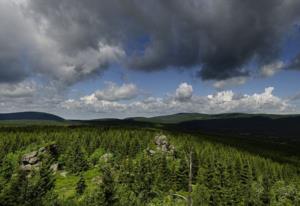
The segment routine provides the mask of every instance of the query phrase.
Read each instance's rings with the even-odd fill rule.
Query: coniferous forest
[[[54,206],[59,205],[117,206],[192,205],[196,206],[215,205],[244,205],[251,206],[270,205],[274,206],[291,205],[300,205],[300,170],[296,165],[284,163],[242,150],[207,140],[199,135],[194,135],[148,128],[100,127],[90,126],[37,126],[17,127],[9,126],[0,128],[0,206],[6,206],[23,205],[27,206],[36,205]]]

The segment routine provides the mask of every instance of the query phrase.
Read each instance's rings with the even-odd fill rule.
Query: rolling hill
[[[58,116],[52,114],[39,112],[18,112],[16,113],[1,113],[0,116],[0,120],[4,121],[19,120],[39,120],[56,121],[64,121],[64,119]]]
[[[147,117],[135,117],[125,119],[127,120],[132,120],[142,122],[158,123],[169,124],[175,124],[190,121],[203,120],[224,119],[237,119],[256,118],[260,118],[260,117],[268,119],[277,119],[295,117],[300,116],[298,115],[288,115],[266,114],[257,114],[237,113],[233,113],[213,114],[191,113],[177,113],[177,114],[158,116],[146,118]]]

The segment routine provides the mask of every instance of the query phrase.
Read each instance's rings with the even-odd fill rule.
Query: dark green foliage
[[[299,205],[300,198],[299,169],[293,165],[280,163],[217,143],[211,143],[196,136],[163,132],[168,138],[170,144],[175,147],[175,153],[160,151],[154,141],[154,137],[162,132],[157,130],[147,129],[79,126],[77,127],[56,127],[0,128],[0,206],[21,205],[54,205],[92,205],[132,206],[161,205],[184,205],[186,196],[191,195],[194,205],[245,205],[250,206],[259,205]],[[46,146],[51,143],[57,144],[57,154],[47,153],[42,156],[39,169],[30,172],[26,172],[19,169],[19,161],[22,155]],[[192,191],[189,193],[189,169],[190,157],[192,161]],[[64,180],[68,185],[68,191],[58,190],[59,181]],[[60,169],[55,175],[49,167],[58,161],[60,165]],[[65,177],[60,176],[62,172],[67,173]]]
[[[74,141],[68,149],[66,153],[65,160],[65,165],[68,170],[73,173],[78,174],[88,169],[88,164],[84,150],[83,150],[80,142],[78,141]]]
[[[86,186],[85,180],[83,176],[81,174],[79,181],[77,183],[76,188],[76,192],[78,195],[82,195],[84,193]]]
[[[188,176],[189,170],[187,161],[185,159],[181,159],[179,165],[179,167],[177,171],[176,178],[177,185],[176,189],[178,190],[182,190],[187,191],[188,189]]]
[[[49,191],[54,187],[54,179],[53,172],[50,168],[53,162],[54,161],[50,158],[52,157],[48,157],[43,160],[41,168],[39,169],[39,173],[38,180],[36,184],[36,193],[35,191],[37,198],[38,196],[42,197]]]
[[[23,170],[18,170],[17,174],[3,190],[0,196],[0,204],[1,206],[5,206],[24,205],[28,205],[28,200],[29,202],[28,195],[28,180],[26,176],[26,172],[22,171]]]
[[[101,205],[102,206],[112,206],[117,205],[118,200],[116,194],[116,189],[114,180],[111,172],[111,168],[106,166],[105,166],[101,168],[102,177],[102,181],[100,185],[93,194],[86,198],[85,203],[85,204],[93,206]]]

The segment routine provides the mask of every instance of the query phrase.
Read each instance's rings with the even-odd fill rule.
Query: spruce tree
[[[28,198],[28,183],[27,172],[26,172],[22,170],[18,170],[17,174],[6,187],[5,187],[0,196],[0,205],[3,206],[12,206],[19,205],[24,204],[22,205],[27,205],[30,200],[30,198]]]
[[[168,191],[168,190],[170,187],[170,174],[167,161],[166,155],[162,154],[161,153],[156,164],[158,166],[156,172],[157,170],[156,178],[157,176],[155,184],[159,187],[159,190],[164,191]]]
[[[105,166],[101,168],[102,176],[102,182],[100,186],[100,191],[102,192],[103,198],[102,202],[103,206],[112,206],[116,204],[117,202],[116,192],[115,183],[111,172],[111,168]]]
[[[186,161],[187,160],[181,159],[179,165],[179,169],[178,167],[176,178],[177,176],[177,188],[178,190],[182,190],[186,191],[188,190],[189,170],[188,165]]]
[[[66,156],[65,164],[68,170],[72,172],[72,173],[79,174],[79,173],[88,169],[88,163],[86,157],[86,155],[79,142],[77,141],[76,141],[68,147],[68,150]]]
[[[53,162],[53,160],[49,157],[43,160],[42,165],[39,171],[39,180],[37,184],[38,188],[39,195],[42,196],[44,195],[54,187],[54,183],[55,179],[54,178],[53,171],[51,170],[51,166]]]
[[[264,175],[262,184],[263,186],[263,193],[261,197],[261,199],[264,205],[269,205],[270,203],[270,191],[271,185],[270,180],[266,175],[265,177]]]
[[[86,186],[85,180],[83,176],[84,175],[81,175],[79,181],[77,183],[76,188],[76,192],[78,195],[82,195],[84,193]]]

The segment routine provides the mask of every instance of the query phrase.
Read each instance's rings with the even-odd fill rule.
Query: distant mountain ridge
[[[300,115],[289,115],[267,114],[259,114],[237,113],[230,113],[214,114],[192,113],[179,113],[175,114],[159,116],[158,116],[146,118],[147,117],[137,117],[127,118],[127,120],[131,120],[145,122],[156,123],[173,124],[186,122],[200,120],[205,120],[224,119],[237,119],[252,118],[263,117],[261,118],[276,119],[294,117],[300,117]]]
[[[13,113],[0,113],[0,120],[37,120],[41,120],[58,121],[64,121],[64,119],[63,118],[56,115],[51,114],[42,112],[17,112]]]
[[[129,121],[150,123],[173,124],[195,121],[204,120],[214,120],[237,119],[259,118],[268,119],[280,119],[287,118],[300,117],[298,114],[292,115],[267,114],[259,114],[237,113],[227,113],[215,114],[193,113],[176,113],[176,114],[156,116],[152,117],[132,117],[126,118],[122,120],[113,118],[103,118],[87,120],[76,120],[74,121],[86,122],[101,121],[99,122],[110,121]],[[60,121],[64,121],[65,119],[57,115],[52,114],[43,112],[27,111],[29,112],[2,113],[0,113],[0,120],[45,120]]]

